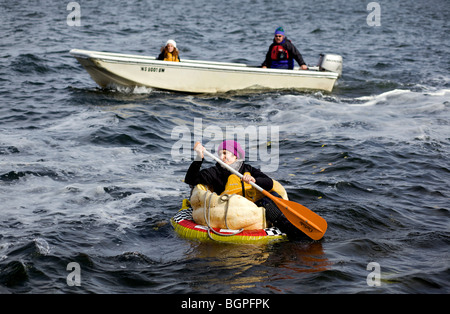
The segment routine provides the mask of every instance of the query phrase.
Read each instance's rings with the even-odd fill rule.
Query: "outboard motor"
[[[338,73],[339,77],[340,76],[342,75],[342,71],[343,61],[342,56],[334,54],[320,54],[319,63],[318,61],[319,70],[322,71],[328,71]]]

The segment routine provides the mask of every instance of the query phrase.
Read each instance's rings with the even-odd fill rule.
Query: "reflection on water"
[[[283,250],[280,250],[279,253],[272,255],[274,256],[273,261],[282,269],[287,269],[299,273],[311,273],[324,271],[329,269],[332,264],[326,257],[323,250],[321,242],[290,242],[283,245]]]
[[[192,242],[187,259],[192,263],[188,264],[193,275],[191,285],[197,289],[204,291],[210,289],[211,293],[230,293],[252,288],[262,287],[266,293],[268,288],[276,293],[285,289],[277,287],[279,281],[294,279],[293,273],[308,273],[321,272],[329,269],[332,263],[327,260],[324,253],[320,242],[286,242],[266,245],[242,244],[228,244],[212,242]]]

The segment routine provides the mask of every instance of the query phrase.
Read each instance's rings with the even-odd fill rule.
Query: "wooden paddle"
[[[303,232],[313,240],[318,240],[322,238],[327,229],[327,222],[321,217],[304,206],[295,202],[276,197],[263,189],[253,182],[249,182],[253,187],[272,200],[291,223],[297,228]],[[217,161],[227,169],[242,179],[243,175],[225,163],[220,159],[204,149],[203,153]]]

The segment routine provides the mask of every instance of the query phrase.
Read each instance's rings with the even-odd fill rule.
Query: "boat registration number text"
[[[157,72],[162,73],[160,72],[165,72],[165,69],[164,68],[152,67],[141,67],[141,71],[148,72]]]

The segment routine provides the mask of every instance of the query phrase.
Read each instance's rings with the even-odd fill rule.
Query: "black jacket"
[[[229,177],[232,173],[217,163],[212,167],[200,170],[203,160],[201,161],[193,161],[186,174],[185,179],[185,183],[194,186],[198,184],[204,184],[213,188],[214,192],[220,195],[224,190]],[[258,169],[253,167],[250,165],[243,163],[239,171],[242,174],[248,172],[256,179],[256,184],[265,190],[270,191],[273,187],[273,180]]]
[[[274,46],[279,45],[283,46],[288,52],[289,54],[289,59],[293,59],[297,61],[300,66],[306,64],[303,59],[302,55],[301,54],[298,50],[292,43],[290,40],[285,37],[283,42],[281,44],[277,44],[274,39],[273,42],[270,46],[268,52],[267,52],[265,60],[262,65],[270,68],[272,62],[271,53]]]

